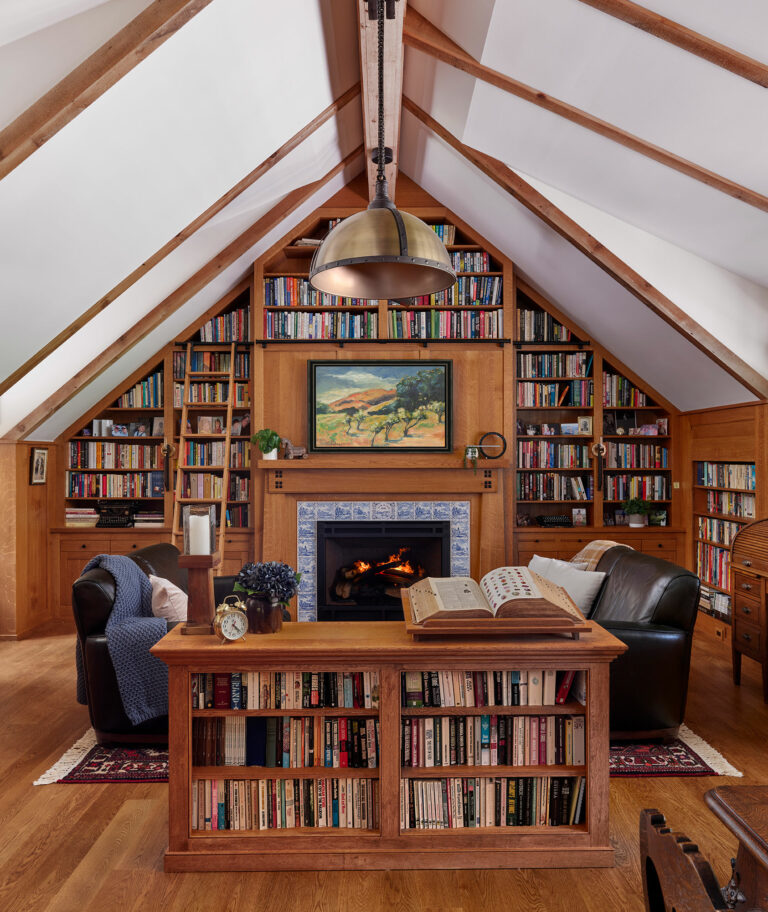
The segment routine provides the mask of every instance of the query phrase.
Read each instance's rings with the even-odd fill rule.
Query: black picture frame
[[[405,360],[361,359],[353,360],[308,361],[308,450],[315,453],[348,452],[428,452],[443,453],[452,451],[452,360]],[[405,380],[416,381],[404,386],[398,393],[398,384]],[[427,416],[418,420],[417,414],[425,412]]]
[[[43,484],[47,484],[48,460],[48,448],[34,447],[30,450],[29,485]]]

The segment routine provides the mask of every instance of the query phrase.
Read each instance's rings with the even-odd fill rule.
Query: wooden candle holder
[[[213,570],[221,565],[221,554],[217,551],[209,555],[180,555],[178,559],[179,566],[188,570],[188,619],[181,629],[182,634],[191,635],[206,635],[212,633],[212,622],[215,612],[213,580]]]

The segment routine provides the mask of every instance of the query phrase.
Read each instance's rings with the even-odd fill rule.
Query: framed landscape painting
[[[368,451],[378,450],[450,452],[452,447],[452,362],[448,360],[412,361],[352,360],[346,361],[308,361],[308,383],[309,449],[313,452]]]

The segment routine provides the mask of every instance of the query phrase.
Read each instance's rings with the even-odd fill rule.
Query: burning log
[[[391,554],[387,560],[374,563],[358,560],[352,564],[338,569],[330,589],[332,597],[346,601],[353,599],[357,596],[372,598],[385,594],[398,599],[400,590],[423,578],[425,574],[423,568],[419,564],[415,570],[410,562],[402,559],[408,548],[401,548],[397,554]]]

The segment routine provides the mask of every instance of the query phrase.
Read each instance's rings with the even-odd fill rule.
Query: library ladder
[[[173,520],[173,543],[177,544],[177,536],[183,536],[181,518],[183,505],[218,503],[220,507],[217,548],[223,561],[225,554],[226,513],[230,481],[231,441],[235,387],[236,342],[230,346],[229,371],[192,370],[195,345],[191,342],[187,344],[179,437]],[[187,442],[202,442],[203,437],[218,441],[221,437],[216,434],[201,435],[188,430],[188,420],[190,408],[195,409],[201,405],[214,409],[226,405],[226,415],[223,440],[223,466],[197,465],[187,463]],[[185,474],[196,469],[212,470],[218,468],[222,469],[221,498],[205,498],[183,497]],[[190,401],[190,385],[192,381],[227,382],[227,398],[223,401],[200,403]],[[213,487],[213,472],[210,479]]]

